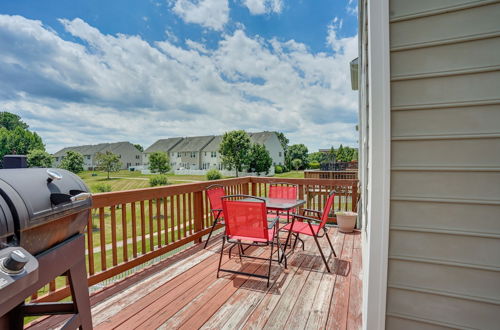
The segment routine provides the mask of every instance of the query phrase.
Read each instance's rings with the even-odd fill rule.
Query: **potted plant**
[[[343,232],[344,233],[348,233],[352,232],[356,224],[357,215],[359,215],[355,212],[347,211],[337,211],[336,213],[337,223],[339,227],[339,231]]]

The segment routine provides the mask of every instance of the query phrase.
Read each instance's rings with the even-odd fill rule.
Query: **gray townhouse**
[[[177,173],[184,173],[196,171],[200,171],[200,175],[208,170],[214,168],[224,172],[221,156],[219,152],[220,144],[222,140],[222,135],[216,136],[178,137],[158,140],[144,151],[143,164],[147,167],[149,163],[148,160],[148,155],[153,152],[159,151],[166,152],[169,156],[172,169]],[[276,132],[272,132],[264,131],[265,132],[248,133],[252,143],[264,144],[273,160],[273,165],[284,165],[284,151],[277,136]]]
[[[66,147],[53,154],[55,161],[55,166],[59,166],[66,155],[68,151],[74,151],[83,155],[84,163],[84,170],[91,170],[95,168],[96,164],[96,157],[98,153],[104,153],[108,151],[118,155],[122,164],[121,169],[128,169],[132,167],[141,165],[142,161],[142,154],[131,142],[118,142],[114,143],[103,143],[95,145],[89,145]]]
[[[198,136],[194,137],[186,137],[174,147],[170,151],[170,159],[173,170],[198,170],[202,169],[202,158],[201,156],[202,150],[216,137],[212,136]]]
[[[171,150],[180,143],[184,139],[181,137],[170,138],[162,139],[158,140],[146,149],[144,151],[142,160],[142,164],[147,168],[149,165],[149,155],[154,152],[164,152],[168,154],[171,160],[173,159],[173,155],[171,154]],[[172,168],[175,166],[171,163]]]

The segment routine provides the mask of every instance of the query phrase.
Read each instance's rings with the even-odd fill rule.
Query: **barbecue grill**
[[[68,171],[56,169],[29,168],[31,169],[10,169],[0,170],[0,329],[7,328],[15,329],[22,328],[24,316],[52,314],[74,314],[69,320],[67,325],[71,328],[79,327],[91,329],[90,306],[86,280],[84,231],[88,221],[92,200],[87,188],[79,177]],[[56,277],[62,275],[68,276],[73,302],[69,303],[35,303],[25,304],[25,299]]]

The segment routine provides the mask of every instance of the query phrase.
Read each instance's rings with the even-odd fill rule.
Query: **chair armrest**
[[[301,215],[296,214],[292,214],[293,217],[295,218],[304,219],[302,220],[307,220],[309,223],[310,221],[317,222],[322,222],[318,219],[314,218]]]
[[[279,217],[277,217],[275,218],[270,221],[268,219],[268,229],[272,229],[275,226],[279,219]]]

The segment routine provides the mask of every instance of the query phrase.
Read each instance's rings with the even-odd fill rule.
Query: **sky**
[[[349,62],[357,57],[357,0],[44,0],[0,1],[0,110],[15,113],[42,137],[48,151],[52,153],[67,146],[108,142],[128,141],[148,147],[158,139],[179,136],[216,135],[235,129],[243,129],[250,132],[277,131],[285,133],[291,144],[304,143],[311,152],[339,145],[357,146],[357,93],[350,88]]]

